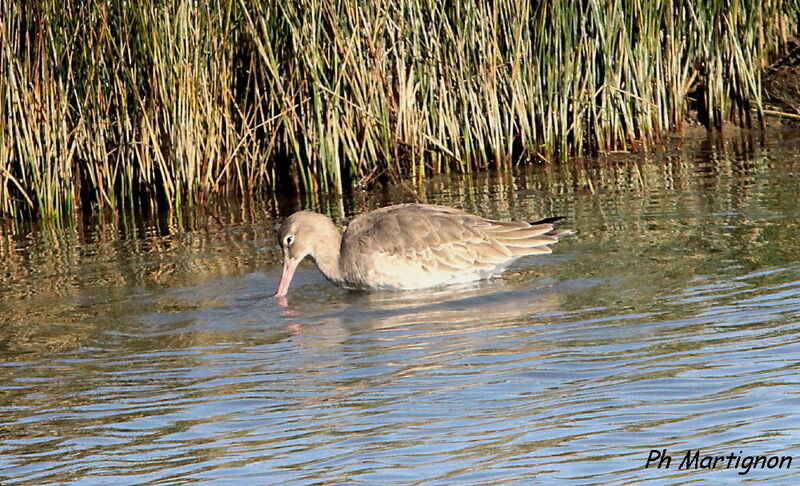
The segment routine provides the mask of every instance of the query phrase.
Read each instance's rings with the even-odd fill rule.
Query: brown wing
[[[391,256],[392,265],[408,265],[408,272],[419,268],[434,275],[449,274],[455,276],[465,273],[493,273],[496,269],[501,269],[520,256],[551,252],[547,246],[557,241],[562,232],[556,234],[552,224],[532,224],[524,222],[501,222],[488,220],[448,207],[419,204],[404,204],[382,208],[355,218],[345,231],[343,247],[348,249],[344,256],[353,267],[359,267],[371,255],[379,254]]]

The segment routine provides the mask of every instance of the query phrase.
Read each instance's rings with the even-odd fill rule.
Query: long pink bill
[[[286,296],[292,279],[299,262],[293,260],[285,257],[282,272],[276,292],[273,297],[284,297]]]

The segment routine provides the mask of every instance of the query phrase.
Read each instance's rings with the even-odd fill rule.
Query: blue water
[[[427,201],[452,205],[500,219],[565,215],[577,234],[554,245],[554,255],[525,259],[500,280],[448,291],[362,294],[331,287],[310,262],[300,267],[285,307],[270,298],[281,269],[272,220],[262,214],[223,213],[223,226],[203,220],[142,221],[134,229],[107,225],[84,230],[6,230],[2,247],[4,290],[0,290],[0,482],[11,485],[344,484],[730,484],[745,480],[794,485],[800,465],[800,244],[800,169],[792,147],[779,141],[745,153],[732,146],[695,146],[646,158],[629,156],[575,166],[520,169],[512,174],[440,179],[418,190]],[[792,456],[790,469],[677,469],[689,449],[705,455]],[[670,469],[645,466],[649,451],[666,449],[673,458]],[[344,201],[345,216],[388,201],[369,199]],[[323,208],[340,218],[336,204]],[[392,201],[408,200],[403,190]]]

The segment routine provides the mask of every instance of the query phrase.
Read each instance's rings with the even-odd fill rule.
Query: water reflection
[[[723,483],[742,479],[735,470],[689,471],[643,469],[650,448],[666,448],[678,455],[691,448],[710,454],[793,454],[800,436],[797,424],[800,279],[797,139],[775,138],[764,148],[756,140],[703,142],[648,155],[623,155],[560,166],[518,168],[514,173],[443,177],[411,192],[398,188],[374,197],[362,193],[346,200],[304,201],[340,219],[391,202],[426,200],[502,219],[564,214],[579,233],[559,243],[553,256],[526,259],[499,280],[456,289],[402,293],[356,293],[332,287],[310,263],[299,268],[286,308],[271,298],[280,269],[271,207],[231,204],[154,218],[87,221],[66,229],[7,226],[0,232],[0,475],[4,484],[307,484],[320,483],[415,484],[529,484],[534,483],[629,484],[645,480],[658,484]],[[786,485],[793,471],[753,470],[745,477]]]

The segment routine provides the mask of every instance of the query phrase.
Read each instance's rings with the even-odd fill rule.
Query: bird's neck
[[[339,263],[340,261],[340,252],[342,236],[338,229],[331,222],[329,227],[320,228],[319,237],[315,246],[313,254],[311,255],[319,269],[327,279],[335,283],[342,283],[342,275]]]

